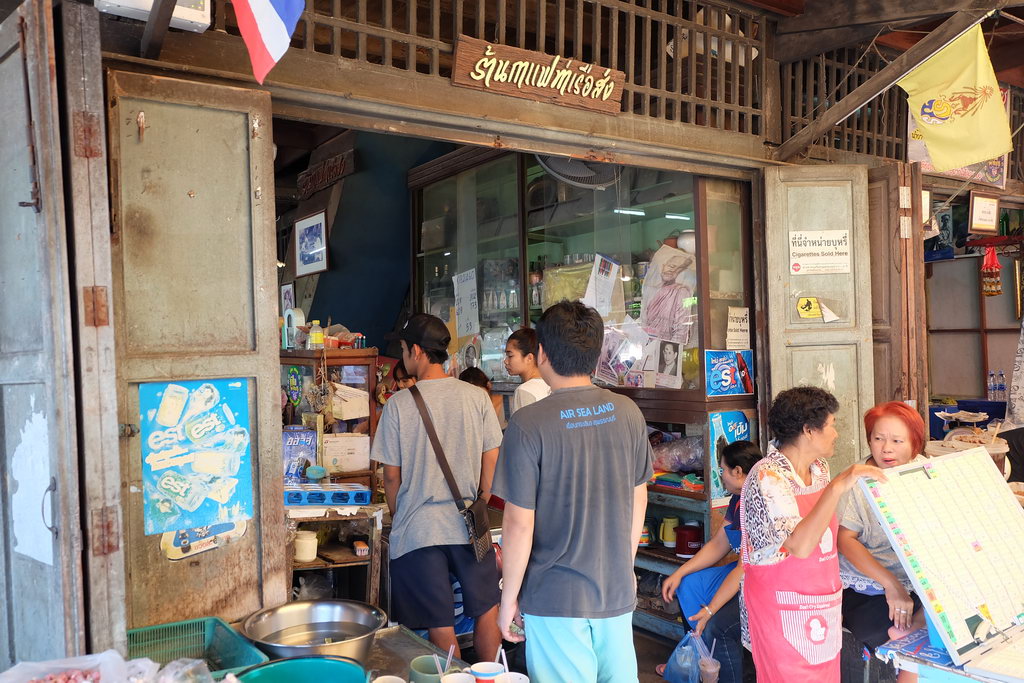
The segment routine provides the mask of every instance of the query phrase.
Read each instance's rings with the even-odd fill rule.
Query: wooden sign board
[[[501,45],[493,44],[460,34],[457,42],[452,80],[454,85],[526,99],[610,114],[620,114],[625,76],[623,72],[558,56]]]
[[[322,161],[312,166],[298,175],[297,183],[300,199],[305,200],[317,192],[329,187],[354,171],[354,150],[349,150]]]

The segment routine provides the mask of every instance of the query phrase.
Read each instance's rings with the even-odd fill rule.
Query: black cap
[[[420,313],[412,315],[399,331],[385,334],[385,340],[390,341],[402,339],[410,346],[415,343],[425,350],[446,351],[451,340],[451,336],[445,323],[439,318],[433,315]]]

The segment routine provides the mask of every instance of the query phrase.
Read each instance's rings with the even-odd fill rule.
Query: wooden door
[[[867,169],[860,166],[800,166],[768,169],[765,173],[768,321],[771,395],[797,385],[821,386],[832,392],[841,403],[836,425],[840,435],[831,467],[834,474],[855,461],[866,451],[861,416],[874,402],[870,266],[867,199]]]
[[[285,540],[281,459],[274,198],[270,99],[268,93],[115,71],[108,73],[109,130],[113,219],[112,257],[121,423],[139,425],[141,383],[223,378],[247,379],[254,511],[242,538],[186,559],[170,561],[161,547],[161,536],[145,534],[140,436],[121,438],[127,566],[129,574],[128,621],[131,628],[215,614],[234,621],[260,608],[286,601]]]
[[[919,408],[925,408],[927,392],[923,243],[921,232],[922,201],[919,166],[898,163],[868,170],[868,200],[870,221],[871,281],[874,294],[872,310],[876,403],[896,400],[907,401]]]
[[[27,0],[0,24],[0,210],[0,469],[0,500],[0,654],[0,670],[19,660],[43,660],[78,654],[84,649],[81,576],[75,391],[68,275],[68,259],[61,168],[61,146],[54,70],[54,42],[50,1]]]

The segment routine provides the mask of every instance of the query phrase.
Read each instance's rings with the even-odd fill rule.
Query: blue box
[[[364,485],[349,483],[328,484],[304,484],[292,485],[286,484],[284,488],[284,505],[289,506],[328,506],[366,505],[370,503],[370,489]]]

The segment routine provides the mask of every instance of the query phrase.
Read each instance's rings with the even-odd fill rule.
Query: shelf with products
[[[585,180],[574,185],[543,169],[533,156],[514,153],[502,157],[480,150],[482,162],[474,167],[468,160],[474,153],[464,150],[454,154],[451,175],[445,174],[445,156],[409,174],[425,180],[420,184],[410,183],[415,205],[423,207],[429,194],[434,205],[446,207],[447,244],[458,244],[442,264],[423,256],[416,256],[416,298],[425,310],[446,317],[454,304],[455,291],[444,290],[441,297],[425,297],[438,269],[449,268],[448,277],[475,269],[481,339],[464,337],[458,341],[460,355],[468,344],[502,345],[495,335],[512,330],[522,322],[535,323],[544,308],[562,299],[582,299],[594,271],[609,266],[610,305],[602,306],[607,346],[626,340],[596,375],[602,382],[657,391],[661,397],[701,402],[709,395],[704,351],[725,349],[729,319],[746,315],[746,349],[753,349],[753,270],[748,189],[744,182],[700,177],[680,172],[621,166],[606,189],[587,189]],[[513,238],[508,211],[501,211],[503,236],[496,249],[487,243],[495,226],[481,219],[477,206],[509,208],[509,191],[518,191],[517,227]],[[479,173],[496,182],[485,195]],[[734,333],[729,347],[737,347]],[[414,239],[424,236],[415,228]]]

